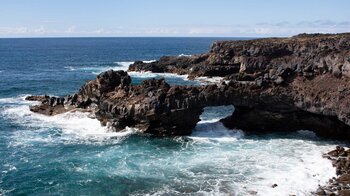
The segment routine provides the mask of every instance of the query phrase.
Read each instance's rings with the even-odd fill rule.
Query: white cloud
[[[95,33],[98,34],[104,34],[109,33],[103,29],[105,28],[100,28],[96,30]]]
[[[260,23],[252,25],[237,24],[235,25],[212,25],[208,24],[198,25],[149,26],[125,27],[118,27],[110,28],[106,27],[94,28],[80,27],[73,25],[60,29],[54,26],[50,26],[50,28],[44,26],[34,27],[20,26],[22,27],[0,27],[0,37],[24,37],[47,36],[253,36],[288,36],[303,33],[329,33],[350,32],[350,22],[347,21],[343,22],[336,22],[328,20],[319,20],[317,21],[303,21],[296,23],[291,23],[284,21],[276,23]]]
[[[73,25],[69,27],[68,28],[65,32],[66,33],[71,34],[75,33],[76,29],[76,27],[77,26]]]
[[[24,34],[28,32],[28,31],[27,27],[0,27],[0,35],[5,35],[20,34]]]
[[[42,35],[43,34],[47,33],[46,32],[45,28],[42,26],[41,26],[38,28],[33,29],[33,33]]]
[[[222,35],[226,34],[230,34],[235,31],[235,27],[225,26],[205,26],[203,27],[192,27],[188,30],[188,34],[193,35],[210,34],[222,34]]]

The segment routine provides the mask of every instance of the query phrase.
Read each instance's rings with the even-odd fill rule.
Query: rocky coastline
[[[171,86],[163,79],[154,79],[146,80],[138,85],[132,85],[132,80],[127,72],[109,70],[98,75],[96,79],[86,82],[77,93],[65,97],[29,96],[27,100],[38,101],[42,104],[30,107],[31,111],[47,115],[54,115],[74,110],[80,110],[89,112],[104,125],[115,131],[121,131],[127,127],[135,127],[142,133],[152,134],[161,136],[190,135],[197,122],[205,106],[235,105],[235,112],[230,116],[220,121],[227,127],[241,129],[247,132],[262,133],[274,131],[293,131],[305,129],[314,131],[318,136],[350,141],[350,33],[343,34],[303,34],[288,38],[272,38],[238,41],[219,41],[214,43],[208,53],[189,56],[169,56],[161,57],[158,61],[147,63],[137,61],[129,67],[129,71],[147,71],[159,73],[165,73],[188,74],[190,80],[201,76],[214,77],[218,76],[224,77],[226,82],[201,86]],[[350,156],[348,150],[338,149],[327,154],[327,158],[341,162],[337,167],[340,176],[336,181],[349,172],[348,160],[343,164],[343,152]],[[341,187],[332,185],[333,181],[326,187],[321,188],[315,194],[344,194],[349,187],[350,181],[346,181],[347,185]]]
[[[349,87],[350,73],[350,34],[303,34],[289,38],[271,38],[241,41],[223,41],[213,43],[209,53],[190,56],[162,57],[157,61],[149,63],[138,61],[130,66],[129,71],[139,71],[168,72],[180,74],[188,74],[191,79],[200,76],[212,77],[217,76],[225,77],[226,82],[203,86],[169,86],[164,79],[155,79],[147,80],[139,85],[132,85],[130,77],[127,72],[110,70],[97,76],[96,80],[88,81],[77,93],[64,97],[36,97],[43,104],[31,107],[32,111],[49,115],[54,115],[77,108],[91,110],[103,125],[108,125],[116,131],[123,130],[125,126],[138,127],[142,132],[163,135],[187,135],[199,120],[199,115],[206,106],[235,105],[236,112],[222,121],[226,127],[259,132],[272,131],[292,131],[302,129],[314,130],[318,135],[333,138],[349,138],[350,114],[350,91]],[[34,96],[27,99],[35,100]]]
[[[336,173],[337,177],[333,177],[333,178],[329,180],[328,184],[324,186],[320,186],[314,194],[317,195],[333,195],[346,196],[350,195],[350,149],[346,149],[343,147],[338,146],[333,150],[323,155],[323,157],[329,159],[332,163],[333,167],[337,168],[336,169]]]

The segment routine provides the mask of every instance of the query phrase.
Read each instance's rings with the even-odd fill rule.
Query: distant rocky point
[[[78,108],[91,111],[102,124],[108,126],[115,131],[120,131],[127,126],[138,128],[141,132],[159,135],[189,135],[198,121],[205,106],[235,105],[235,111],[233,115],[222,120],[225,126],[254,132],[291,131],[303,129],[314,130],[318,135],[333,138],[350,138],[350,90],[349,86],[350,74],[350,33],[343,34],[303,34],[289,38],[270,38],[240,41],[220,41],[213,43],[210,52],[204,54],[189,56],[168,56],[162,57],[157,61],[149,63],[138,61],[130,66],[129,71],[148,71],[160,73],[167,72],[181,74],[188,74],[191,79],[200,76],[220,76],[229,81],[214,85],[200,86],[169,86],[164,79],[155,79],[147,80],[139,85],[132,85],[130,76],[126,72],[109,70],[97,76],[96,80],[89,81],[75,94],[65,97],[28,97],[28,99],[41,101],[40,105],[31,107],[32,111],[48,115],[53,115],[72,110]]]

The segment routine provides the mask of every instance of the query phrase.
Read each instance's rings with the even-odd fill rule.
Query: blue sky
[[[0,37],[81,37],[140,36],[223,36],[232,37],[236,36],[253,37],[280,36],[288,36],[304,32],[311,33],[317,32],[332,33],[350,31],[350,0],[210,0],[98,0],[0,0]]]

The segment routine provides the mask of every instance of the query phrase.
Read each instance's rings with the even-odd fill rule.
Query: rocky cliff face
[[[288,74],[288,72],[293,72],[306,77],[311,77],[314,75],[325,73],[330,73],[338,77],[345,76],[350,77],[350,61],[349,57],[350,53],[350,34],[347,33],[343,34],[303,34],[289,38],[273,38],[239,41],[222,41],[214,42],[209,53],[205,54],[189,56],[166,56],[159,59],[159,61],[150,63],[136,62],[130,66],[129,71],[136,71],[169,72],[181,74],[188,74],[193,77],[198,76],[228,76],[232,74],[239,73],[242,75],[253,74],[257,75],[248,75],[252,80],[260,76],[256,73],[265,74],[269,74],[268,77],[273,80],[280,80],[279,76]]]
[[[129,71],[136,71],[168,72],[182,74],[187,74],[191,77],[202,76],[223,76],[231,82],[222,84],[197,87],[189,86],[177,86],[171,87],[163,80],[147,80],[140,85],[132,86],[130,78],[126,72],[120,71],[116,72],[111,70],[100,74],[97,79],[86,83],[77,94],[62,98],[41,97],[42,105],[31,107],[32,111],[53,115],[75,108],[81,108],[92,110],[103,125],[109,126],[116,131],[123,129],[127,126],[136,127],[144,132],[162,135],[184,135],[189,134],[199,120],[203,107],[233,104],[236,108],[236,112],[231,116],[221,121],[230,128],[241,128],[247,131],[277,131],[305,129],[315,130],[319,135],[346,137],[350,136],[349,128],[350,124],[350,91],[349,87],[350,73],[350,34],[338,34],[336,35],[301,35],[290,38],[281,38],[261,39],[245,41],[226,41],[214,43],[209,53],[187,57],[163,57],[158,61],[150,63],[136,62],[130,66]]]

